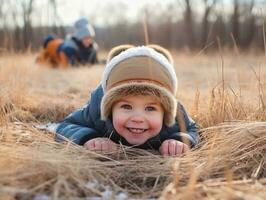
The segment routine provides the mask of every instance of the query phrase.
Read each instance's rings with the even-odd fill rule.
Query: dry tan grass
[[[195,56],[180,54],[175,54],[176,69],[179,80],[179,92],[178,97],[197,121],[201,128],[202,142],[197,149],[180,158],[164,158],[152,152],[122,147],[116,152],[101,154],[87,151],[77,145],[69,144],[60,144],[53,141],[53,134],[41,132],[31,127],[35,124],[61,120],[70,112],[84,104],[88,101],[90,91],[100,82],[103,66],[94,66],[90,68],[75,68],[67,70],[53,70],[38,66],[33,62],[34,56],[30,54],[22,55],[14,55],[8,54],[2,56],[0,64],[0,120],[1,124],[0,135],[0,199],[32,199],[39,194],[49,195],[53,199],[60,199],[89,196],[101,196],[104,189],[103,185],[109,185],[114,192],[122,191],[127,193],[131,197],[144,198],[161,196],[161,199],[232,199],[263,199],[266,195],[266,140],[265,81],[266,76],[265,57],[252,55],[224,55],[222,61],[220,55],[205,56],[201,55]],[[99,184],[95,187],[90,187],[88,181],[98,180]],[[224,74],[221,74],[223,62]]]

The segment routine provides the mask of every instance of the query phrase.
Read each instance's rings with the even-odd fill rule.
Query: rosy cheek
[[[162,121],[164,120],[161,119],[157,119],[159,120],[155,120],[151,121],[150,125],[152,128],[153,129],[157,131],[160,131],[162,127]]]
[[[124,121],[122,117],[116,117],[114,118],[113,119],[113,123],[114,127],[117,131],[122,129],[124,126]]]

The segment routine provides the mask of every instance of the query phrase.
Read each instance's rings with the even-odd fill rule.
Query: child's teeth
[[[130,128],[131,132],[139,133],[144,132],[144,129],[142,129]]]

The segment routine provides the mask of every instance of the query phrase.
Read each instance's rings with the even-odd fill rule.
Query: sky
[[[129,18],[133,20],[135,19],[141,10],[141,8],[148,4],[153,5],[157,5],[161,7],[166,6],[170,3],[175,3],[173,2],[177,0],[88,0],[69,0],[67,4],[62,5],[59,11],[61,16],[63,16],[65,23],[69,23],[74,20],[72,19],[75,18],[79,17],[82,15],[89,15],[100,16],[100,14],[96,12],[98,11],[99,12],[104,11],[108,9],[107,7],[109,7],[111,11],[116,12],[120,12],[124,14]],[[99,24],[103,24],[106,22],[102,21],[100,17],[98,17],[96,22],[94,23]],[[105,13],[105,14],[110,16],[111,19],[112,12]],[[71,14],[67,16],[64,15],[65,12],[70,12]],[[58,0],[58,2],[62,1],[63,2],[65,0]],[[74,10],[73,7],[77,7]]]
[[[72,27],[75,21],[82,17],[87,18],[93,26],[99,28],[118,23],[124,24],[139,21],[137,22],[143,21],[145,13],[148,13],[146,20],[151,23],[156,23],[159,19],[161,23],[165,19],[171,19],[173,22],[183,18],[183,13],[185,9],[184,0],[34,0],[33,9],[30,19],[33,26],[65,26]],[[0,15],[3,14],[3,16],[0,20],[0,27],[5,27],[7,26],[12,28],[17,26],[24,27],[23,12],[23,8],[31,0],[0,0]],[[233,11],[232,2],[235,0],[216,0],[220,3],[215,6],[219,13],[223,13],[225,17],[230,17]],[[193,18],[195,21],[200,20],[203,15],[203,0],[191,0],[191,3],[194,16],[202,16]],[[266,16],[266,0],[253,0],[260,5],[253,8],[253,13],[259,16]],[[57,5],[56,17],[55,15],[53,7],[48,3],[53,1],[56,1]],[[240,3],[254,1],[252,0],[239,0]],[[207,0],[207,2],[211,2],[214,0]],[[166,17],[167,13],[169,18]]]
[[[182,17],[182,13],[184,9],[184,0],[56,0],[57,4],[57,13],[58,17],[54,17],[53,12],[53,8],[46,3],[52,0],[35,0],[35,11],[32,18],[33,20],[33,25],[55,25],[53,24],[61,25],[72,26],[75,21],[81,17],[85,17],[88,18],[92,25],[99,27],[114,23],[118,21],[129,21],[133,22],[140,19],[138,18],[144,13],[143,8],[148,5],[149,8],[151,8],[152,16],[156,16],[156,13],[160,17],[158,10],[161,10],[172,8],[176,14],[176,18]],[[199,13],[203,11],[202,6],[202,0],[190,0],[193,8],[193,12],[197,12]],[[222,8],[226,12],[231,12],[232,7],[230,3],[234,0],[223,0],[223,4]],[[13,1],[23,1],[27,2],[28,0],[10,0]],[[262,1],[266,2],[266,0],[254,0],[257,1]],[[242,1],[252,1],[250,0],[239,0]],[[210,2],[213,0],[209,0]]]
[[[107,24],[112,23],[116,20],[120,13],[121,17],[125,17],[128,19],[133,21],[137,19],[143,7],[147,5],[160,8],[160,9],[165,8],[171,4],[180,5],[182,8],[182,3],[177,3],[181,0],[57,0],[58,9],[58,15],[60,19],[60,24],[67,25],[71,25],[77,19],[84,16],[91,19],[92,23],[98,26],[103,26]],[[53,19],[47,19],[47,13],[52,12],[52,8],[47,8],[47,0],[38,0],[36,5],[39,10],[47,9],[47,12],[41,18],[43,24],[48,23],[53,23]],[[40,19],[40,15],[35,18],[36,23]],[[35,13],[36,16],[40,13]],[[114,12],[117,15],[113,15]],[[101,17],[104,15],[106,17]]]

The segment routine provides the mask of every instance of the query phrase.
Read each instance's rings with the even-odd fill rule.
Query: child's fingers
[[[94,150],[95,148],[95,144],[94,140],[89,140],[91,141],[87,141],[84,145],[85,149],[90,150]]]
[[[99,151],[107,149],[106,144],[105,146],[106,140],[103,138],[95,138],[97,139],[93,139],[94,143],[94,149],[93,150]]]
[[[184,146],[185,144],[181,142],[177,141],[176,144],[176,154],[174,155],[181,155],[183,152]]]
[[[169,155],[172,156],[176,155],[179,156],[188,151],[189,151],[189,146],[185,144],[182,142],[175,140],[169,139],[171,140],[168,140],[164,141],[159,149],[159,151],[161,154],[161,155],[165,156]]]
[[[103,138],[101,141],[101,149],[102,151],[113,150],[113,149],[115,146],[114,141],[113,143],[110,139],[106,138]]]
[[[168,142],[163,142],[163,143],[159,149],[161,155],[165,156],[168,155]]]
[[[114,142],[109,139],[107,139],[104,144],[104,146],[103,150],[107,151],[108,150],[115,150],[116,148],[116,146]]]
[[[173,141],[171,139],[168,143],[169,148],[167,149],[169,150],[168,155],[172,155],[170,156],[176,155],[177,150],[177,146],[178,146],[176,142],[177,141]]]
[[[116,144],[109,139],[107,138],[97,138],[90,140],[85,143],[84,145],[85,149],[95,151],[102,151],[115,150],[117,148]]]
[[[94,150],[101,150],[102,149],[102,145],[101,142],[102,144],[101,140],[93,140],[95,141],[95,145]]]
[[[109,150],[116,150],[117,149],[117,145],[113,142],[110,140],[108,140],[108,144]]]
[[[106,151],[109,150],[110,146],[109,148],[109,142],[107,141],[102,141],[101,144],[101,149],[102,151]]]

